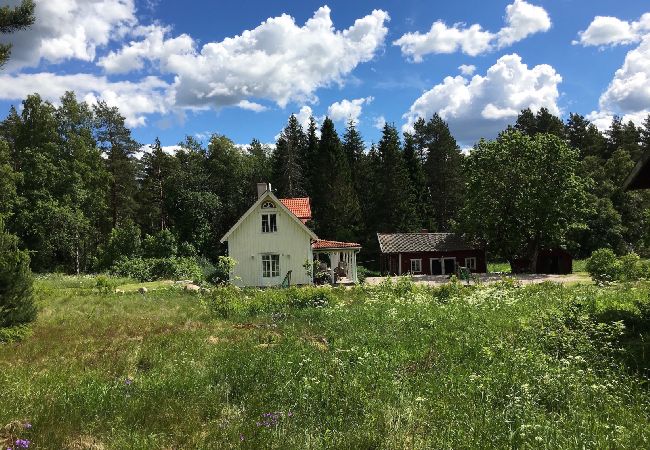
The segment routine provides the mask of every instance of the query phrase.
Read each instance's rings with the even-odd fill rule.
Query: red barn
[[[456,273],[457,266],[467,267],[473,272],[483,273],[487,272],[487,264],[485,250],[467,240],[463,235],[454,233],[407,233],[377,234],[380,248],[380,263],[382,273],[398,275],[406,274],[419,275],[447,275]]]

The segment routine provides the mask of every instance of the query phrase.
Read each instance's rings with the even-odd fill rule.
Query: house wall
[[[260,204],[231,234],[228,238],[228,254],[238,262],[230,276],[236,286],[277,286],[282,282],[288,271],[292,270],[291,284],[311,284],[312,280],[307,275],[303,265],[306,260],[312,261],[311,238],[281,207],[277,206],[274,210],[262,209]],[[276,278],[262,278],[262,255],[267,253],[280,254],[280,276]],[[277,215],[277,232],[271,233],[262,233],[261,219],[262,211],[266,213],[274,211]]]
[[[400,263],[400,256],[401,254],[401,274],[408,274],[410,271],[410,259],[422,259],[422,272],[416,273],[415,274],[431,275],[430,259],[449,258],[456,258],[456,265],[464,266],[466,257],[476,257],[476,273],[483,273],[487,272],[487,264],[485,251],[480,249],[444,252],[404,252],[400,254],[393,254],[382,255],[383,265],[382,270],[392,274],[398,274],[397,269]]]

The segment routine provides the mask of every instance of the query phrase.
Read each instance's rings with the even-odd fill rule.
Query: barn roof
[[[312,247],[314,250],[333,249],[357,248],[361,248],[361,245],[357,243],[353,243],[337,241],[323,240],[319,239],[312,243]]]
[[[388,253],[417,252],[434,252],[449,251],[472,250],[477,248],[478,246],[471,244],[462,234],[452,233],[397,233],[387,234],[377,233],[381,253]]]
[[[308,196],[303,198],[284,198],[279,201],[285,206],[296,216],[304,223],[312,218],[311,212],[310,199]]]

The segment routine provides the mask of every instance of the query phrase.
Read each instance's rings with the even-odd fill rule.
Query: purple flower
[[[292,411],[288,411],[288,412],[287,416],[290,417],[294,416],[293,415],[293,412]]]
[[[30,441],[28,440],[23,439],[19,439],[15,441],[15,446],[18,448],[28,448],[30,444]]]
[[[24,429],[30,429],[32,428],[32,424],[30,423],[24,423],[23,426]]]
[[[243,442],[245,439],[244,435],[242,434],[239,435],[240,442]]]
[[[133,379],[127,377],[124,382],[127,386],[132,384],[133,383]]]

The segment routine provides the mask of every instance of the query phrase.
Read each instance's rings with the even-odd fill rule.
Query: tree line
[[[32,268],[37,271],[92,272],[103,270],[117,257],[113,244],[122,231],[173,240],[185,255],[199,255],[214,261],[226,250],[218,240],[256,200],[256,183],[270,181],[278,197],[312,197],[313,221],[309,225],[323,238],[362,243],[362,262],[376,268],[378,248],[376,232],[443,231],[467,232],[484,241],[493,257],[508,259],[523,254],[526,246],[566,245],[577,256],[589,255],[596,248],[610,247],[620,254],[631,249],[647,255],[650,247],[650,196],[644,192],[622,192],[620,185],[642,153],[650,148],[650,118],[642,128],[616,118],[604,134],[580,115],[571,114],[566,123],[543,108],[537,114],[525,109],[497,141],[481,141],[467,154],[462,152],[444,120],[437,115],[416,122],[411,133],[400,133],[393,124],[385,124],[380,140],[368,148],[354,122],[349,122],[341,136],[330,118],[325,118],[320,126],[313,117],[305,130],[292,114],[273,148],[254,140],[244,149],[225,136],[214,134],[205,145],[189,135],[179,145],[181,150],[167,155],[157,139],[141,158],[136,157],[142,145],[135,141],[118,109],[101,102],[93,106],[78,101],[73,93],[67,92],[57,107],[34,94],[25,99],[19,113],[14,107],[0,124],[0,211],[8,230],[18,236],[21,246],[30,252]],[[559,209],[570,213],[553,215]],[[521,238],[522,229],[531,232]]]

